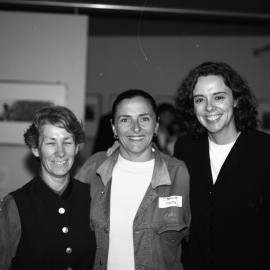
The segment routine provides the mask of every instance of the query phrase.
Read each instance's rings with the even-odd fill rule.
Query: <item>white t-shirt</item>
[[[119,155],[118,160],[113,170],[112,177],[111,195],[110,204],[110,233],[109,244],[108,265],[107,270],[135,270],[134,257],[133,234],[133,222],[138,209],[148,187],[151,182],[154,166],[154,159],[144,162],[132,162],[125,159]]]
[[[237,138],[235,140],[227,144],[217,144],[212,141],[213,140],[208,139],[209,141],[209,151],[211,168],[213,183],[215,183],[218,176],[220,170],[223,164],[232,148]]]

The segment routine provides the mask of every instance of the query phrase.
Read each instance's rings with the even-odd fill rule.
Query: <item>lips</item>
[[[222,115],[211,115],[204,117],[209,121],[214,121],[218,120],[221,116]]]
[[[128,136],[129,140],[135,141],[139,141],[143,139],[145,137],[143,136]]]
[[[67,164],[67,160],[63,161],[53,161],[53,163],[57,166],[63,166]]]

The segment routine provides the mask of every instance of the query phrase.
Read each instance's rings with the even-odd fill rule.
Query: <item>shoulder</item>
[[[184,161],[181,160],[173,156],[169,156],[169,155],[162,153],[161,152],[161,156],[163,160],[166,164],[168,168],[169,171],[172,168],[177,167],[181,167],[186,168],[186,166],[184,162]]]
[[[35,182],[35,178],[31,180],[21,187],[10,193],[14,199],[15,201],[19,199],[17,198],[21,198],[25,196],[29,196],[29,194],[33,189],[33,187],[36,181]]]
[[[189,134],[184,136],[179,137],[175,144],[174,151],[174,156],[180,159],[181,159],[187,155],[189,155],[193,150],[197,152],[198,147],[202,147],[207,141],[206,139],[207,137],[202,135],[201,137],[195,137]]]
[[[263,131],[257,130],[253,130],[248,132],[251,136],[261,138],[265,140],[270,141],[270,134],[267,133]]]
[[[13,219],[20,214],[18,214],[18,210],[14,197],[10,194],[9,194],[4,197],[4,198],[0,200],[0,214],[2,218],[3,214],[5,217],[9,217],[9,219]]]
[[[73,193],[75,196],[75,198],[79,199],[81,201],[88,201],[90,198],[90,184],[79,181],[75,179],[72,179],[73,187]]]
[[[0,259],[0,268],[6,269],[10,269],[11,260],[15,255],[17,248],[21,235],[21,223],[19,214],[17,206],[13,196],[9,194],[2,199],[0,203],[0,244],[1,248]]]
[[[246,140],[246,142],[256,146],[257,148],[260,144],[261,145],[264,147],[269,147],[270,145],[270,134],[267,133],[262,131],[256,130],[248,130],[250,131],[243,132],[242,137],[245,142]]]
[[[72,179],[73,183],[73,184],[77,189],[82,190],[86,190],[90,188],[90,184],[89,183],[85,183],[80,181],[76,179]]]
[[[188,182],[189,180],[189,175],[187,167],[184,161],[181,160],[175,157],[170,156],[166,154],[161,153],[161,156],[167,167],[168,172],[172,181],[175,179],[180,179],[182,180],[178,182]]]
[[[107,160],[107,156],[105,151],[100,151],[102,152],[98,152],[90,156],[85,162],[82,167],[82,168],[85,167],[96,167],[94,166],[98,167],[106,158]]]
[[[74,178],[80,181],[85,183],[89,183],[90,182],[89,177],[90,176],[94,174],[99,166],[107,159],[106,152],[104,151],[96,153],[95,154],[89,157],[78,171],[75,176]]]

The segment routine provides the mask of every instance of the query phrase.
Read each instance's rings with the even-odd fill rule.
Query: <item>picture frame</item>
[[[86,95],[85,108],[85,130],[86,138],[94,138],[97,132],[99,121],[101,114],[101,95],[97,93],[87,93]]]
[[[261,130],[266,132],[270,134],[270,99],[262,99],[264,100],[259,100],[258,105],[258,114],[260,122],[260,126],[259,127]]]
[[[0,81],[0,144],[24,144],[24,140],[23,135],[24,133],[30,125],[34,116],[35,111],[43,107],[50,105],[66,105],[66,87],[64,84],[44,83],[24,81]]]

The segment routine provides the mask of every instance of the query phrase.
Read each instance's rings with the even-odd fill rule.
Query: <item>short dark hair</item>
[[[136,97],[142,97],[148,101],[154,112],[157,120],[157,106],[155,101],[153,97],[147,92],[143,90],[137,89],[129,89],[119,94],[114,101],[112,107],[112,123],[114,123],[114,120],[117,109],[117,107],[122,100],[126,99],[130,99]]]
[[[24,140],[26,144],[29,148],[38,148],[38,142],[40,133],[40,129],[43,125],[47,124],[51,124],[58,127],[64,128],[68,132],[74,136],[74,140],[76,145],[77,145],[83,142],[85,138],[85,135],[82,127],[82,123],[79,122],[73,112],[67,108],[63,106],[48,106],[50,107],[45,107],[41,109],[36,112],[32,123],[29,127],[24,134]]]
[[[198,135],[206,132],[206,129],[200,124],[195,115],[193,101],[193,91],[199,77],[203,76],[214,75],[222,77],[225,85],[231,89],[233,97],[237,102],[237,106],[234,109],[234,118],[237,131],[244,131],[250,129],[256,129],[258,125],[257,101],[248,84],[240,75],[240,74],[227,64],[222,62],[203,62],[203,63],[192,69],[184,79],[177,91],[176,104],[177,111],[181,119],[184,119],[186,125],[189,132],[193,134]]]

